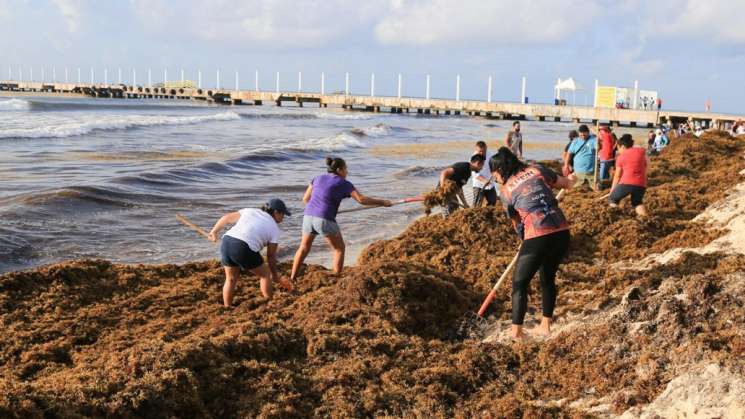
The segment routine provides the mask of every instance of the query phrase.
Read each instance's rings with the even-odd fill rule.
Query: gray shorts
[[[331,221],[323,218],[308,215],[304,215],[303,219],[302,230],[302,234],[309,234],[325,236],[330,236],[338,234],[340,231],[339,225],[335,221]]]

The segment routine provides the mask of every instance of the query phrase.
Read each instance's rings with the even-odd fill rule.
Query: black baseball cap
[[[287,208],[285,204],[281,199],[273,198],[274,199],[270,199],[267,203],[267,206],[271,209],[282,213],[286,215],[287,216],[291,216],[290,212]]]

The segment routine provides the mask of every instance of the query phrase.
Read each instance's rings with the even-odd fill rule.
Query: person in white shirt
[[[291,291],[292,285],[288,279],[279,277],[277,270],[277,259],[278,241],[280,233],[278,224],[282,222],[285,216],[291,215],[283,201],[279,199],[270,199],[261,209],[245,208],[239,211],[229,213],[220,218],[209,233],[209,240],[217,242],[217,236],[227,224],[235,224],[223,236],[220,250],[222,263],[224,267],[226,279],[223,288],[223,300],[225,308],[232,305],[238,278],[242,271],[250,271],[260,278],[260,289],[265,298],[271,299],[273,295],[273,283],[277,282],[284,288]],[[263,259],[260,252],[265,246],[267,250],[267,264]]]
[[[472,181],[474,201],[473,206],[475,207],[479,207],[484,197],[490,207],[496,205],[497,197],[494,180],[493,182],[488,165],[484,164],[484,165],[480,172],[476,172],[472,171]],[[482,155],[487,162],[489,157],[487,155],[487,144],[483,141],[478,141],[475,146],[474,155],[477,154]]]

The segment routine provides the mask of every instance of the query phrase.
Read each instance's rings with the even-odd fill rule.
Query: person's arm
[[[576,182],[576,175],[572,174],[566,177],[558,175],[556,180],[552,186],[555,189],[569,189],[573,187]]]
[[[577,147],[578,142],[575,138],[572,142],[567,150],[567,158],[566,165],[571,170],[569,171],[574,172],[573,163],[570,163],[570,159],[572,156],[576,157]]]
[[[352,198],[362,205],[375,205],[389,207],[393,204],[389,200],[379,199],[365,196],[361,194],[355,189],[351,194]]]
[[[487,178],[475,172],[472,172],[472,173],[478,181],[485,185],[485,187],[489,185],[487,184],[490,183],[491,179],[492,178]]]
[[[310,199],[312,194],[313,186],[311,183],[306,190],[302,199],[303,203],[306,204],[308,203]]]
[[[511,131],[507,133],[504,142],[506,147],[511,148],[510,139],[511,141],[511,136],[512,132]]]
[[[240,212],[232,212],[227,214],[222,217],[217,221],[208,235],[209,240],[213,242],[217,242],[217,236],[224,227],[228,224],[233,224],[237,223],[240,218]]]
[[[519,214],[511,204],[507,204],[505,208],[507,215],[510,220],[512,224],[514,229],[518,235],[519,239],[522,241],[524,238],[524,227],[522,224]]]
[[[271,273],[271,277],[272,281],[278,281],[279,277],[277,266],[277,259],[278,243],[269,243],[267,246],[267,262]]]
[[[522,159],[523,155],[523,143],[522,139],[521,139],[518,145],[519,147],[519,158]]]
[[[613,178],[611,188],[611,193],[616,186],[619,182],[623,171],[622,167],[616,167],[616,169],[613,175]]]
[[[441,171],[440,178],[440,187],[444,185],[446,180],[450,178],[454,173],[455,171],[453,167],[449,167]]]

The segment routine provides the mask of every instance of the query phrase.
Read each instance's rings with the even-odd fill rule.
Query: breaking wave
[[[31,102],[25,100],[12,98],[14,99],[0,101],[0,111],[8,110],[11,111],[22,111],[31,109]]]
[[[210,115],[190,116],[167,116],[145,115],[117,116],[101,116],[83,121],[74,121],[30,128],[17,128],[0,131],[0,138],[63,138],[84,135],[96,131],[121,130],[141,128],[154,126],[177,125],[189,125],[210,122],[235,120],[241,118],[237,113],[230,111]]]

